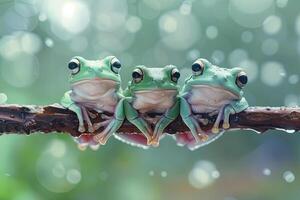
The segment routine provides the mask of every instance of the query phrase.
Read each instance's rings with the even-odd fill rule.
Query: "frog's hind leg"
[[[100,133],[94,136],[94,140],[98,142],[103,145],[106,144],[106,143],[110,136],[114,133],[120,128],[123,123],[125,116],[123,106],[123,99],[119,101],[116,107],[114,116],[112,120],[110,120],[110,121],[104,130]],[[105,123],[103,124],[107,123],[108,120],[107,120],[103,122]]]
[[[224,129],[228,129],[230,126],[229,119],[231,114],[235,114],[235,111],[231,105],[227,105],[229,106],[225,107],[224,112],[223,127]]]
[[[81,107],[81,108],[83,115],[84,120],[87,122],[88,127],[88,131],[92,133],[93,132],[96,130],[93,128],[93,125],[90,119],[87,109],[85,107]]]
[[[230,104],[225,107],[224,112],[223,128],[226,129],[230,128],[230,124],[229,121],[230,115],[233,114],[238,113],[244,110],[249,106],[245,98],[241,98],[240,100],[236,101],[234,101]]]
[[[185,124],[187,125],[196,141],[198,143],[204,140],[207,140],[208,136],[204,133],[202,135],[201,131],[202,132],[198,122],[197,121],[192,115],[191,109],[190,106],[186,100],[182,96],[180,99],[180,114]]]
[[[219,133],[219,125],[221,120],[222,120],[224,112],[224,107],[226,106],[223,106],[220,110],[218,114],[217,118],[213,126],[212,131],[212,132],[216,134],[217,133]]]
[[[131,97],[127,97],[124,101],[124,109],[126,117],[128,121],[136,126],[143,134],[146,138],[147,140],[147,144],[150,145],[151,143],[152,130],[146,121],[140,117],[138,111],[135,110],[130,103],[132,100],[132,98]]]
[[[180,102],[177,98],[176,101],[174,105],[166,112],[158,122],[156,126],[155,127],[154,133],[152,138],[151,143],[154,146],[158,146],[159,144],[159,140],[161,136],[162,135],[164,130],[172,121],[176,119],[179,113],[180,109],[179,108]]]

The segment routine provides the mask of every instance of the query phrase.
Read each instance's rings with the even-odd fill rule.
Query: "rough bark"
[[[0,105],[0,134],[30,134],[38,132],[41,133],[55,133],[59,132],[64,133],[68,133],[73,136],[78,136],[83,134],[77,131],[78,123],[76,115],[71,111],[63,108],[57,104],[42,106],[28,105],[24,106],[20,105],[7,104],[5,105]],[[300,129],[300,108],[298,107],[293,108],[285,107],[250,107],[242,112],[231,116],[230,121],[231,126],[230,129],[250,129],[259,132],[264,132],[270,129],[282,129],[292,131],[292,130],[299,131]],[[179,116],[175,121],[170,124],[166,129],[167,133],[172,134],[183,131],[188,131],[188,129]],[[126,120],[118,132],[128,133],[139,132],[136,128],[128,122]],[[216,116],[212,117],[208,117],[208,122],[205,126],[203,123],[201,126],[203,130],[209,130],[212,126]],[[93,121],[101,121],[100,115]]]

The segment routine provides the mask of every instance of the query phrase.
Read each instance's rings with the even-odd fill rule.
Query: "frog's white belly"
[[[147,91],[140,91],[136,92],[134,96],[133,107],[141,113],[153,112],[160,113],[164,113],[174,105],[176,94],[177,96],[177,91],[175,90],[151,90]]]
[[[227,90],[221,88],[203,85],[197,85],[192,87],[192,89],[190,93],[186,98],[188,102],[191,106],[192,111],[195,113],[210,113],[215,111],[219,111],[224,105],[230,104],[233,100],[237,100],[239,97],[231,92]]]
[[[71,96],[70,94],[72,100],[82,106],[93,109],[93,110],[97,110],[98,112],[105,111],[113,113],[118,102],[118,98],[116,94],[116,82],[109,80],[98,79],[94,79],[92,80],[88,80],[82,81],[72,85],[72,91]]]

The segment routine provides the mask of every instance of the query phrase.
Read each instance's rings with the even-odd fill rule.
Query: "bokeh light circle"
[[[210,185],[214,182],[216,178],[219,178],[220,174],[213,163],[209,161],[205,160],[201,160],[196,163],[190,173],[188,178],[191,185],[192,186],[198,189],[200,189],[206,187]]]
[[[179,50],[183,50],[187,49],[193,45],[200,37],[200,26],[193,15],[182,15],[180,12],[176,11],[170,11],[161,16],[159,20],[159,25],[162,42],[167,46],[172,49]]]
[[[238,0],[230,0],[229,3],[229,13],[232,19],[241,26],[249,28],[256,28],[261,26],[266,17],[273,14],[274,12],[274,1],[272,0],[242,0],[244,1]]]
[[[81,174],[79,164],[75,156],[70,151],[66,151],[64,142],[56,140],[51,140],[47,146],[44,152],[41,153],[40,157],[37,162],[36,167],[36,174],[39,182],[43,187],[49,191],[56,193],[62,193],[67,192],[71,190],[80,182],[81,178]]]
[[[274,87],[279,85],[283,80],[286,74],[285,69],[281,63],[274,61],[270,61],[263,64],[261,70],[261,79],[264,84]]]

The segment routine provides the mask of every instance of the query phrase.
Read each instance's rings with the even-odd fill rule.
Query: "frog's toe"
[[[211,132],[215,134],[219,133],[219,128],[217,127],[213,127],[211,131],[213,131]]]
[[[200,141],[204,142],[208,140],[209,138],[210,137],[206,134],[200,134],[199,137]]]
[[[151,145],[154,147],[158,147],[159,145],[159,138],[157,137],[153,138],[151,141]]]
[[[82,133],[85,132],[85,127],[83,125],[79,125],[78,130],[78,131]]]
[[[223,128],[225,129],[229,129],[230,128],[230,124],[228,123],[223,123]]]
[[[95,130],[93,126],[89,126],[91,127],[88,127],[88,131],[91,133],[93,133]]]

